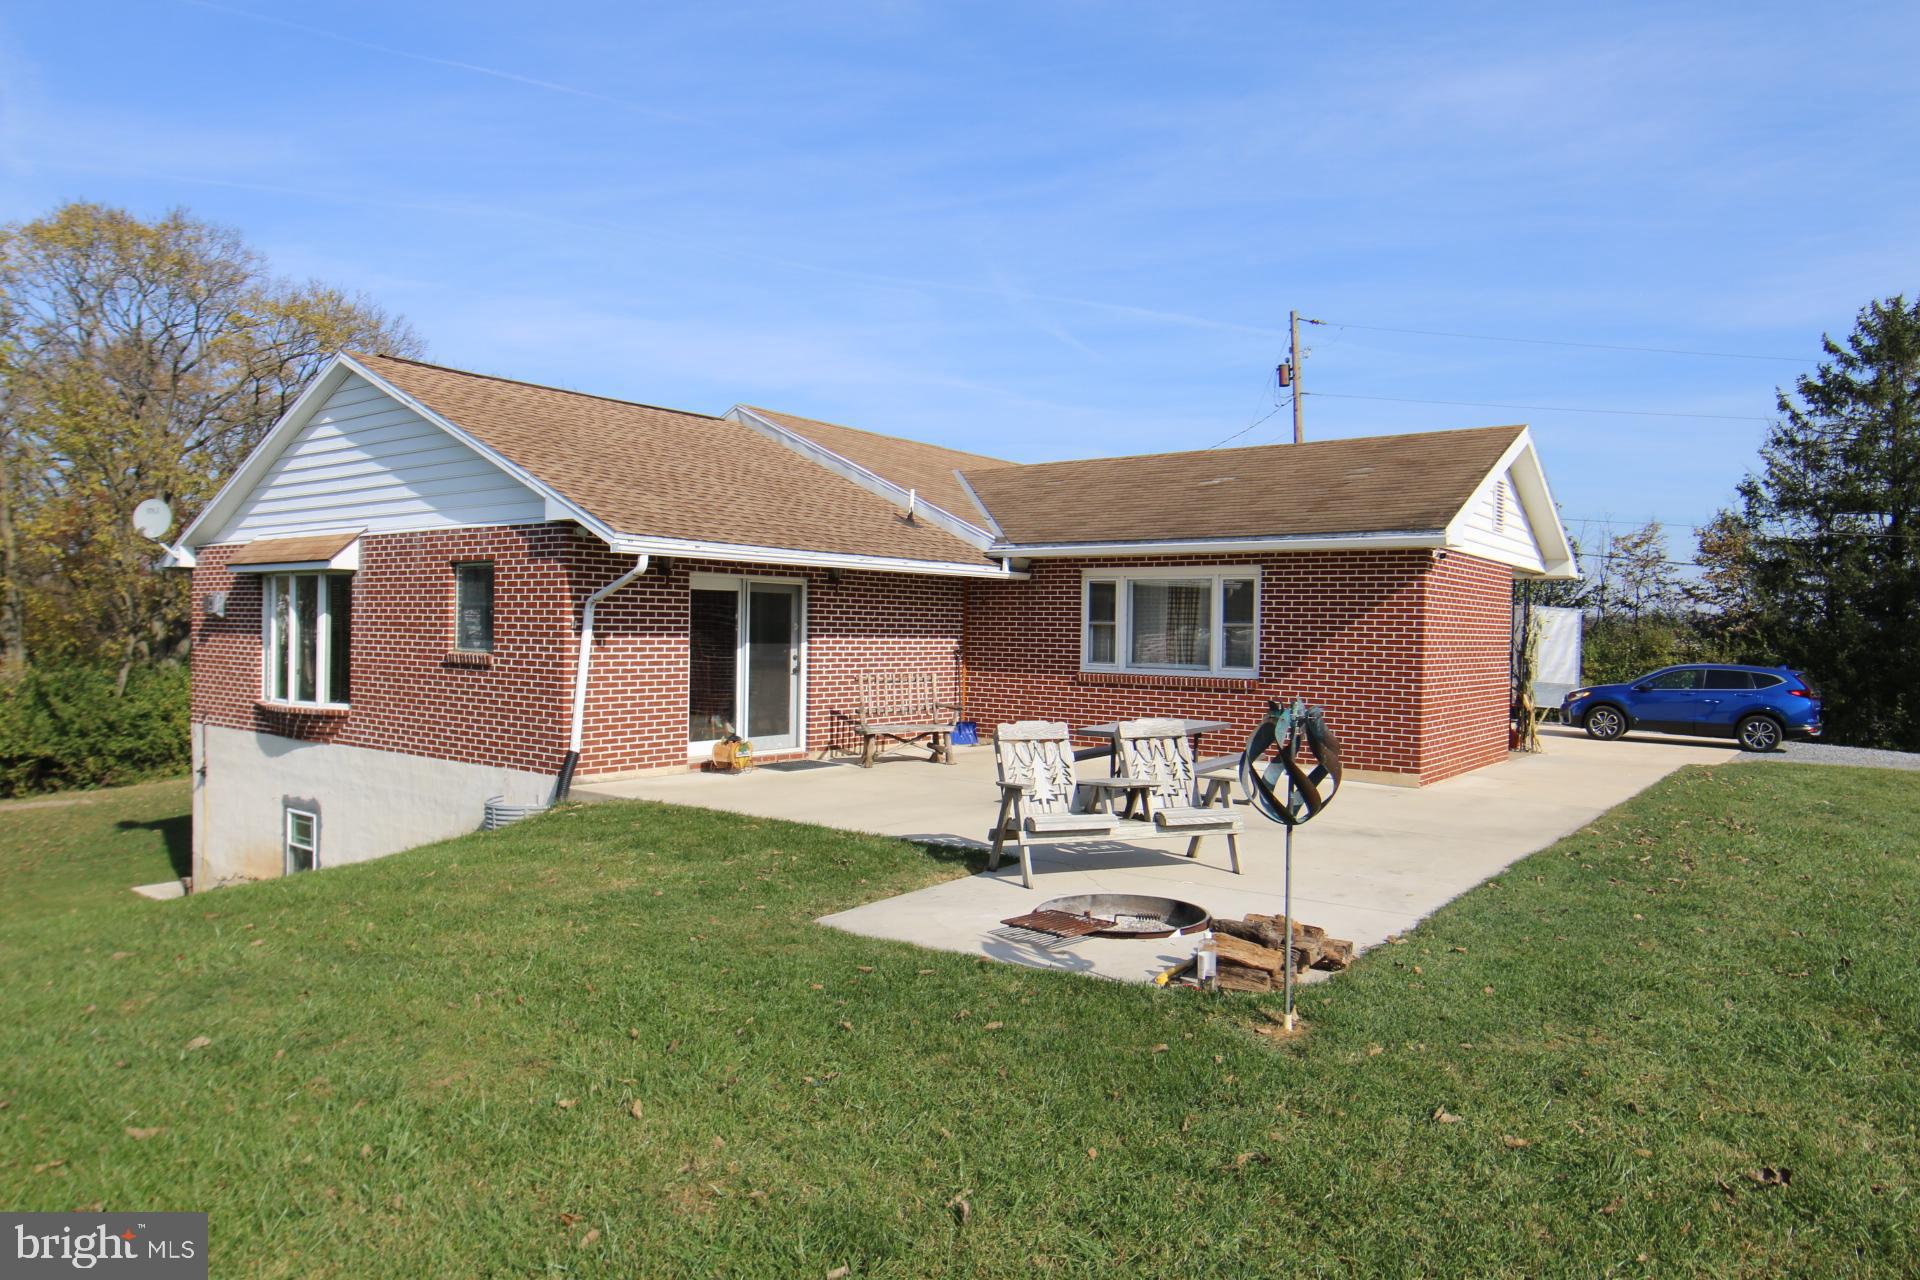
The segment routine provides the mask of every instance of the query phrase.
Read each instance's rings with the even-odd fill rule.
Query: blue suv
[[[1616,740],[1630,729],[1735,739],[1743,750],[1758,752],[1774,751],[1786,736],[1813,738],[1819,736],[1821,704],[1817,693],[1803,676],[1789,668],[1705,664],[1662,668],[1629,683],[1579,687],[1567,696],[1561,708],[1565,722],[1583,726],[1592,738]]]

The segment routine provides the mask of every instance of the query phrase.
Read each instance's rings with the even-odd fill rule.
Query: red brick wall
[[[804,581],[806,640],[806,748],[811,754],[858,747],[849,727],[861,671],[934,672],[943,696],[953,698],[957,680],[961,583],[957,579],[847,571],[835,583],[825,570],[675,559],[603,602],[599,609],[581,773],[602,773],[685,764],[687,757],[688,615],[691,573],[734,574]],[[617,575],[630,560],[604,553],[586,564],[587,580],[597,585]]]
[[[1506,670],[1507,638],[1485,624],[1509,609],[1509,570],[1454,553],[1437,565],[1427,550],[1408,551],[1296,553],[1267,557],[1183,557],[1154,562],[1167,567],[1257,564],[1261,571],[1260,675],[1257,679],[1099,674],[1080,672],[1081,571],[1097,565],[1136,564],[1140,561],[1035,561],[1030,583],[971,583],[968,588],[967,711],[981,722],[983,738],[997,722],[1030,718],[1063,719],[1075,725],[1139,716],[1178,715],[1227,721],[1235,727],[1202,743],[1204,752],[1237,751],[1264,712],[1267,700],[1301,696],[1324,707],[1353,768],[1414,775],[1426,782],[1490,762],[1505,752],[1504,727],[1493,755],[1487,725],[1506,722],[1506,688],[1490,688],[1485,672]],[[1438,655],[1421,651],[1430,632],[1443,643]],[[1442,698],[1476,699],[1465,714]]]
[[[541,772],[556,772],[565,748],[565,703],[572,668],[570,583],[583,544],[566,525],[546,525],[365,536],[361,541],[361,565],[354,579],[350,667],[351,711],[342,713],[293,713],[262,706],[261,583],[259,575],[230,573],[225,566],[236,547],[203,549],[193,574],[193,719],[218,726]],[[448,660],[454,644],[454,561],[491,558],[495,566],[495,648],[488,666],[470,666]],[[229,592],[225,618],[208,616],[204,597],[216,589]]]
[[[567,524],[366,536],[354,585],[350,709],[347,713],[285,711],[261,706],[261,581],[225,568],[235,548],[204,549],[193,577],[195,623],[193,713],[195,721],[239,729],[553,773],[566,752],[580,608],[586,597],[633,565]],[[650,571],[599,605],[580,771],[582,775],[687,763],[687,614],[691,571],[803,579],[807,596],[807,748],[815,752],[852,743],[847,727],[861,670],[933,671],[947,697],[955,694],[961,590],[958,580],[849,572],[833,583],[825,571],[656,559]],[[490,558],[495,563],[495,651],[484,667],[453,657],[454,562]],[[230,593],[225,618],[207,616],[204,597],[218,589]]]
[[[1512,573],[1507,567],[1454,552],[1425,573],[1422,620],[1425,648],[1420,699],[1423,734],[1420,775],[1425,784],[1503,760],[1508,752],[1511,688]]]
[[[965,630],[967,712],[988,731],[999,720],[1054,717],[1078,724],[1158,713],[1213,717],[1236,726],[1203,745],[1213,753],[1238,749],[1270,698],[1301,695],[1325,707],[1356,768],[1411,774],[1430,782],[1500,759],[1506,744],[1509,573],[1457,552],[1437,564],[1426,551],[1302,553],[1258,559],[1182,558],[1170,565],[1260,564],[1262,572],[1260,676],[1254,680],[1079,673],[1081,569],[1091,562],[1037,561],[1029,582],[996,583],[849,571],[833,582],[823,570],[668,560],[600,605],[581,767],[583,775],[685,764],[687,734],[687,615],[691,572],[730,573],[804,580],[807,604],[807,749],[814,753],[857,746],[848,726],[860,671],[934,671],[944,697],[957,694]],[[556,772],[566,749],[579,611],[583,599],[633,563],[566,524],[367,536],[355,582],[351,711],[341,714],[292,713],[261,707],[260,581],[225,569],[232,548],[205,549],[194,573],[194,719],[209,724],[543,772]],[[453,563],[492,558],[496,574],[495,653],[485,667],[453,661]],[[230,592],[225,618],[208,617],[203,601],[215,589]]]

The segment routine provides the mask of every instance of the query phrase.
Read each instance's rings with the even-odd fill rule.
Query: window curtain
[[[1209,667],[1211,658],[1210,581],[1137,581],[1131,584],[1131,660],[1134,665]]]

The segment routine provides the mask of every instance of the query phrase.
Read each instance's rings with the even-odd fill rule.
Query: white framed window
[[[286,874],[316,869],[318,865],[318,816],[312,811],[289,807],[285,812],[284,852]]]
[[[268,701],[298,705],[344,708],[348,705],[352,576],[344,573],[292,573],[268,575],[263,581],[263,695]]]
[[[1082,670],[1257,676],[1259,645],[1259,571],[1247,568],[1176,568],[1088,570],[1083,573]]]

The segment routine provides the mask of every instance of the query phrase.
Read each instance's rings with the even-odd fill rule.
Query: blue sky
[[[177,204],[238,228],[283,271],[360,289],[413,321],[439,362],[713,413],[746,401],[1020,460],[1205,447],[1270,413],[1288,311],[1359,325],[1807,358],[1870,297],[1917,289],[1920,11],[1908,6],[1015,4],[304,4],[15,0],[0,13],[0,218],[27,218],[76,197],[154,213]],[[1598,519],[1701,521],[1729,498],[1796,363],[1475,341],[1333,326],[1309,330],[1307,432],[1322,437],[1530,421],[1570,526],[1592,546]],[[1404,400],[1650,410],[1700,417],[1611,416]],[[1238,439],[1284,440],[1284,410]]]

